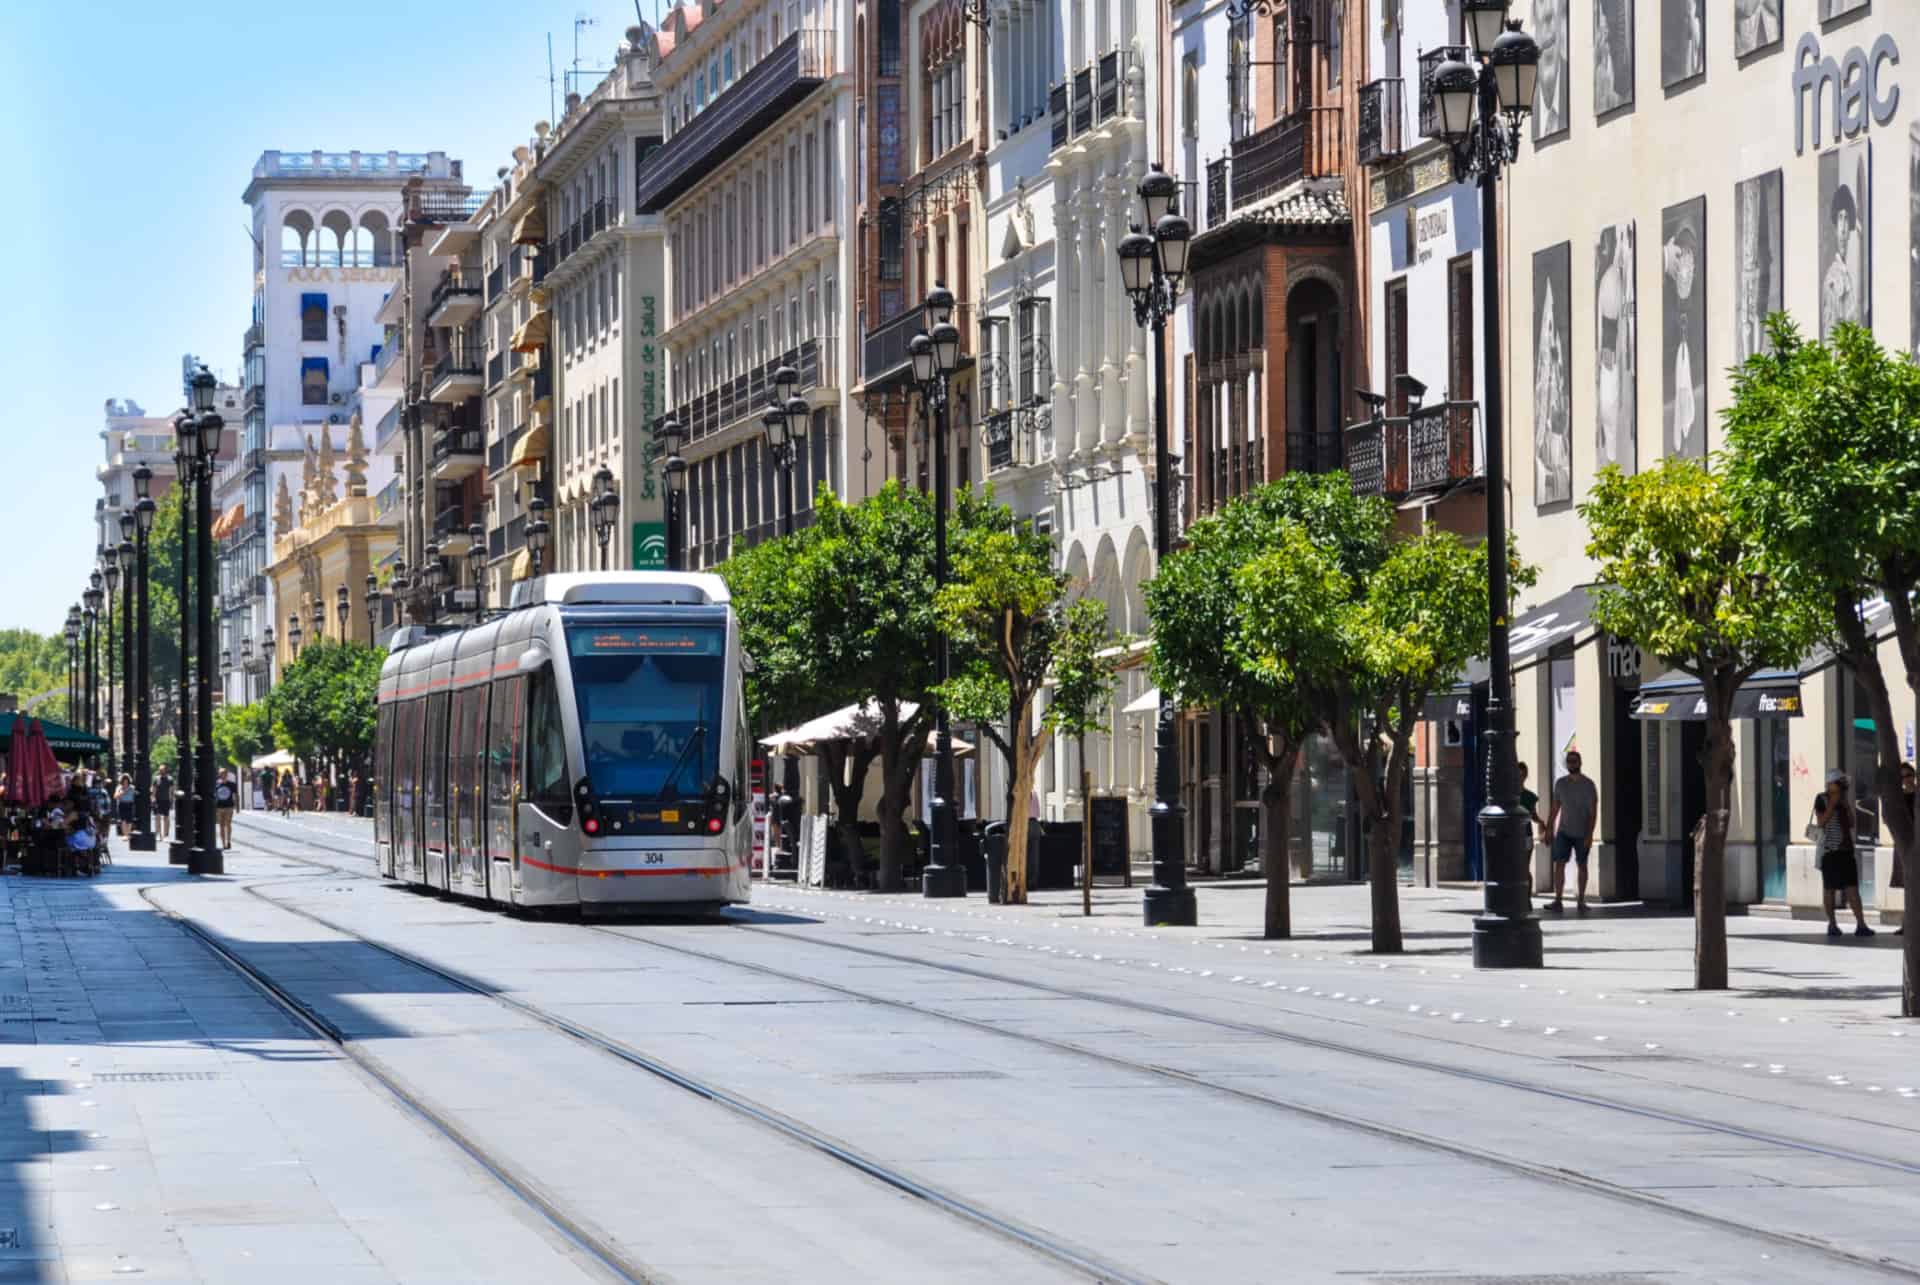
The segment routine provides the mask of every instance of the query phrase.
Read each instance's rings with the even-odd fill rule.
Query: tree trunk
[[[1300,751],[1299,744],[1281,738],[1278,752],[1261,754],[1267,760],[1268,780],[1262,791],[1262,801],[1266,810],[1263,856],[1266,878],[1263,937],[1267,939],[1283,939],[1291,937],[1290,874],[1289,863],[1291,838],[1291,782]]]
[[[1731,692],[1739,683],[1729,680],[1724,699],[1715,695],[1709,682],[1709,711],[1706,745],[1701,758],[1706,780],[1703,842],[1696,843],[1695,904],[1696,934],[1695,984],[1698,990],[1720,990],[1728,987],[1728,959],[1726,934],[1725,849],[1734,767],[1734,751],[1730,716]]]
[[[1094,851],[1091,800],[1091,774],[1086,765],[1084,754],[1084,733],[1076,738],[1080,765],[1080,783],[1083,805],[1081,842],[1083,874],[1082,882],[1083,902],[1083,916],[1092,916],[1093,859]]]
[[[1045,733],[1037,736],[1031,731],[1029,717],[1021,716],[1012,726],[1015,768],[1013,784],[1014,806],[1008,821],[1008,845],[1003,892],[1003,904],[1026,904],[1029,874],[1026,859],[1029,822],[1027,800],[1031,796],[1038,757],[1046,743]]]
[[[1912,856],[1920,847],[1911,843],[1896,854],[1904,883],[1902,923],[1903,987],[1901,1014],[1905,1017],[1920,1017],[1920,893],[1916,893]],[[1915,817],[1916,825],[1920,825],[1920,817]]]
[[[834,828],[856,877],[864,863],[864,850],[859,831],[859,811],[863,800],[867,773],[876,754],[870,750],[852,752],[837,746],[822,751],[827,764],[829,790],[833,798],[836,814]]]
[[[1369,823],[1367,838],[1371,916],[1371,943],[1374,953],[1397,954],[1404,950],[1397,898],[1396,832],[1389,831],[1397,806],[1390,810],[1383,795],[1387,792],[1381,781],[1377,738],[1371,734],[1363,744],[1355,719],[1344,719],[1329,725],[1329,730],[1353,778],[1363,815]],[[1400,752],[1396,741],[1395,756]]]
[[[902,872],[903,859],[909,843],[904,817],[911,777],[902,771],[903,748],[897,728],[891,728],[892,735],[884,734],[880,757],[882,765],[882,793],[878,802],[877,816],[880,840],[876,886],[879,891],[898,891],[903,887]]]

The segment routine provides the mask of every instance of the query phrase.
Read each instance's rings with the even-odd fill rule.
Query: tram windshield
[[[583,626],[568,629],[568,641],[587,769],[595,795],[604,800],[667,800],[700,796],[717,775],[723,719],[725,633],[720,627],[667,624]]]

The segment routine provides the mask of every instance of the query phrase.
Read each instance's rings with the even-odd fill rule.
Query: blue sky
[[[576,16],[597,20],[580,32],[581,66],[604,67],[636,12],[632,3],[475,0],[453,6],[347,0],[322,8],[203,0],[179,7],[107,0],[104,4],[13,4],[0,24],[0,134],[9,163],[10,253],[0,257],[0,373],[6,404],[0,450],[9,532],[21,543],[0,560],[0,626],[56,631],[91,567],[103,401],[128,396],[156,415],[179,405],[179,356],[195,351],[230,379],[238,374],[240,337],[250,315],[248,214],[239,197],[262,150],[443,150],[465,162],[468,180],[481,187],[548,112],[547,35],[560,73],[572,63]],[[640,0],[650,22],[656,0]]]

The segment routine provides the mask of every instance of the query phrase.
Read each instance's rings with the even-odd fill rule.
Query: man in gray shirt
[[[1588,875],[1588,861],[1597,815],[1597,786],[1581,772],[1582,760],[1578,751],[1569,751],[1565,757],[1566,774],[1553,784],[1548,829],[1553,836],[1551,853],[1555,897],[1549,908],[1556,912],[1562,911],[1566,866],[1570,859],[1578,866],[1577,910],[1584,914]]]

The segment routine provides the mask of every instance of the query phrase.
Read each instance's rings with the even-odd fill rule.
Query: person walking
[[[1916,771],[1912,762],[1902,762],[1899,769],[1899,776],[1901,791],[1901,804],[1910,816],[1914,815],[1916,788]],[[1890,887],[1903,889],[1905,885],[1904,865],[1905,857],[1896,849],[1890,883]],[[1905,924],[1903,920],[1895,935],[1904,935]]]
[[[151,783],[150,791],[154,833],[157,841],[167,841],[170,837],[174,796],[174,783],[167,766],[163,763],[158,769]]]
[[[124,839],[131,830],[134,818],[135,788],[130,774],[122,773],[114,794],[115,818],[115,834]]]
[[[1564,760],[1567,773],[1553,784],[1547,830],[1553,836],[1551,853],[1553,876],[1554,898],[1549,907],[1555,913],[1562,913],[1566,867],[1570,859],[1577,865],[1577,912],[1585,913],[1588,878],[1588,865],[1593,833],[1597,820],[1597,785],[1581,773],[1582,758],[1578,751],[1568,751]]]
[[[1824,908],[1828,919],[1827,933],[1828,937],[1840,937],[1842,932],[1837,922],[1837,905],[1843,900],[1853,912],[1856,921],[1855,936],[1866,937],[1875,935],[1865,922],[1859,890],[1859,874],[1856,847],[1856,821],[1846,773],[1835,771],[1828,775],[1825,791],[1814,799],[1812,821],[1809,828],[1818,834],[1818,865],[1822,876]]]
[[[232,847],[232,832],[235,808],[237,800],[237,790],[229,771],[223,768],[219,771],[214,790],[214,799],[216,807],[216,817],[220,846],[223,850]]]

